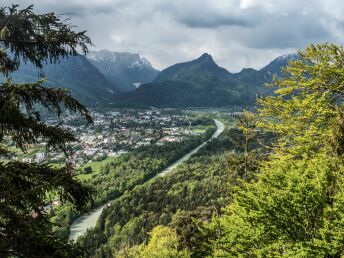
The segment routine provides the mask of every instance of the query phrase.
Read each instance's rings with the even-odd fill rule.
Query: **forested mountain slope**
[[[48,86],[71,89],[72,95],[79,100],[91,106],[98,104],[106,105],[119,90],[116,86],[108,81],[102,73],[87,60],[85,56],[81,55],[77,56],[73,56],[63,59],[59,63],[53,64],[47,63],[43,65],[43,69],[41,71],[30,63],[23,63],[18,70],[11,74],[14,81],[19,82],[33,82],[45,76],[49,80],[45,83]]]
[[[121,94],[115,97],[113,105],[119,107],[145,107],[149,106],[160,107],[208,107],[231,106],[237,105],[246,106],[255,105],[256,97],[271,94],[272,90],[265,87],[265,83],[271,82],[274,74],[281,75],[281,68],[285,66],[289,60],[293,60],[298,57],[295,55],[288,55],[277,58],[269,64],[260,70],[248,69],[244,69],[238,73],[232,74],[225,69],[217,65],[209,54],[203,54],[202,56],[192,61],[173,65],[160,72],[154,81],[144,85],[132,92]]]

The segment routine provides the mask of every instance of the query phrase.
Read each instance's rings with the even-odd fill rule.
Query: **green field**
[[[116,159],[118,157],[106,157],[104,160],[91,162],[85,164],[79,169],[82,170],[86,167],[91,167],[92,169],[92,173],[88,174],[80,174],[76,176],[78,179],[82,180],[86,180],[99,173],[100,173],[102,167],[109,163],[110,163]]]
[[[40,152],[38,151],[43,151],[45,150],[44,147],[40,146],[29,147],[24,153],[21,149],[14,147],[10,147],[9,150],[10,151],[14,153],[15,153],[17,158],[20,159],[31,157],[34,157],[35,153]]]

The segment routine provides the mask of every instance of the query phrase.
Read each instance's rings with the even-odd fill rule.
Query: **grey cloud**
[[[197,28],[215,28],[223,26],[229,26],[250,27],[258,25],[253,21],[248,19],[238,17],[222,16],[200,15],[202,16],[196,17],[186,16],[178,18],[178,21],[190,27]]]
[[[233,0],[89,0],[29,0],[39,12],[69,13],[72,22],[81,30],[87,29],[97,49],[105,48],[115,51],[126,51],[139,53],[150,59],[155,66],[161,69],[171,64],[195,58],[205,52],[210,52],[219,64],[232,71],[237,71],[244,67],[250,67],[259,68],[278,55],[293,52],[311,43],[326,42],[342,43],[344,39],[343,19],[344,15],[344,3],[339,0]],[[25,0],[1,0],[1,5],[8,5],[16,2],[22,6],[27,6],[29,2]]]
[[[33,0],[29,1],[25,0],[18,0],[14,1],[10,0],[1,0],[2,4],[7,6],[12,4],[17,4],[24,8],[32,4],[37,11],[44,12],[50,12],[52,11],[59,14],[67,14],[76,17],[86,17],[90,15],[107,14],[113,13],[117,10],[116,6],[120,8],[125,4],[125,0],[100,0],[96,1],[92,0],[46,0]]]
[[[178,22],[192,28],[215,28],[225,26],[251,27],[256,26],[265,18],[258,10],[260,7],[254,9],[247,9],[245,10],[240,8],[240,1],[236,0],[228,1],[226,6],[215,5],[216,1],[201,0],[197,1],[185,1],[177,0],[173,2],[162,4],[161,7],[167,12],[172,14]],[[220,0],[218,3],[225,2]]]
[[[266,49],[273,48],[278,48],[282,49],[287,48],[302,48],[311,43],[327,42],[338,42],[338,37],[333,33],[328,25],[330,21],[324,18],[324,22],[321,16],[316,17],[305,17],[302,15],[294,15],[274,17],[269,23],[260,25],[253,29],[243,30],[237,31],[237,40],[244,45],[251,48],[262,48]]]

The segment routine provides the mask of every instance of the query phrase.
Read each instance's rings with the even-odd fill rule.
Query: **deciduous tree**
[[[276,87],[275,95],[259,100],[256,126],[260,129],[278,136],[267,159],[260,163],[260,173],[253,182],[242,182],[242,187],[237,190],[233,203],[226,208],[226,215],[214,220],[208,227],[212,235],[218,235],[212,246],[214,256],[243,257],[341,257],[344,253],[344,222],[343,147],[343,128],[344,60],[344,47],[328,44],[310,45],[303,51],[299,52],[299,59],[290,62],[284,70],[283,76],[274,80],[272,86]]]

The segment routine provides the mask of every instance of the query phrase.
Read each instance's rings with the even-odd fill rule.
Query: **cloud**
[[[344,39],[344,2],[337,0],[288,0],[148,0],[44,0],[31,0],[38,12],[47,12],[66,13],[72,18],[71,22],[81,30],[87,30],[92,39],[96,49],[104,48],[115,51],[126,51],[138,53],[146,57],[157,67],[161,69],[172,64],[196,58],[204,52],[210,53],[219,64],[232,71],[237,71],[244,67],[260,68],[278,55],[293,52],[311,43],[327,42],[342,43]],[[17,3],[27,7],[28,0],[2,0],[2,5]]]
[[[223,0],[215,1],[204,0],[194,1],[186,1],[176,0],[171,4],[163,6],[165,11],[174,16],[177,21],[189,27],[196,28],[215,28],[225,26],[252,27],[260,23],[263,17],[259,17],[259,13],[251,9],[244,9],[240,7],[240,1],[221,1]]]

